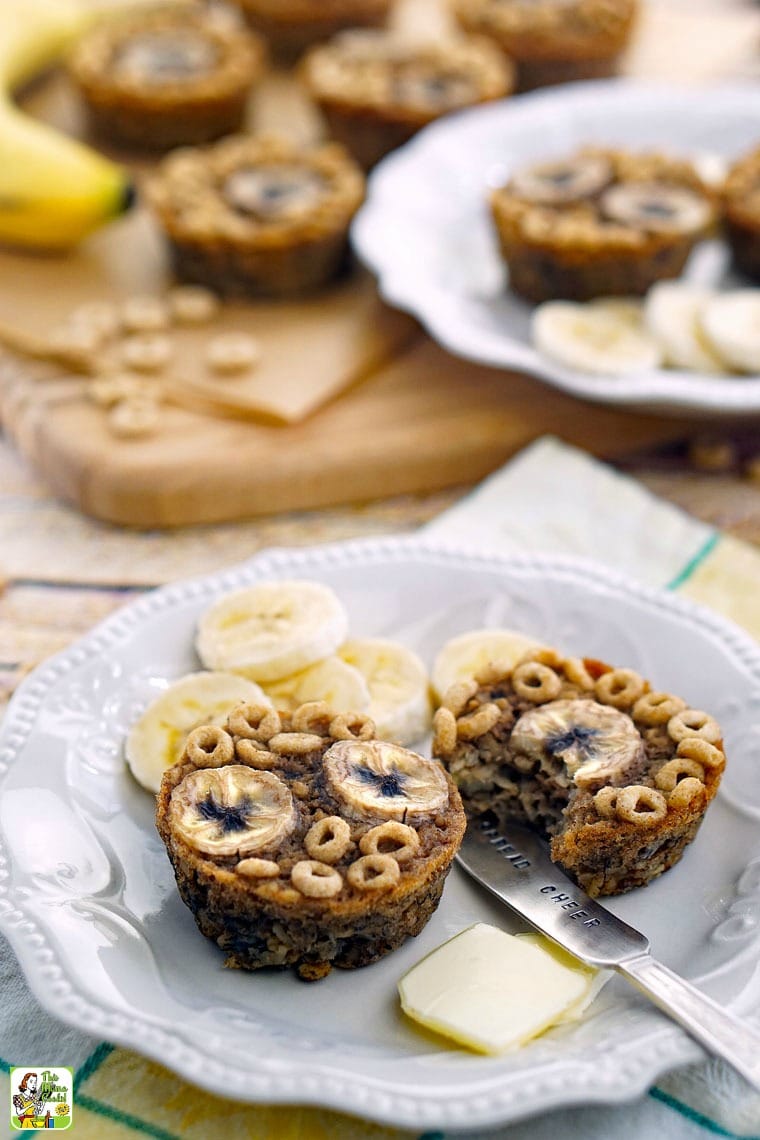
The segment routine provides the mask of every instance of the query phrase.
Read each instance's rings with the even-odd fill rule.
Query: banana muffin
[[[463,30],[492,37],[516,64],[519,88],[524,91],[543,85],[608,76],[614,72],[618,58],[630,39],[639,6],[638,0],[453,0],[454,13]]]
[[[585,148],[567,158],[549,161],[518,170],[506,185],[492,192],[490,200],[501,252],[509,271],[509,287],[529,300],[540,302],[553,299],[586,300],[601,296],[645,295],[656,281],[679,276],[694,246],[716,222],[717,206],[714,194],[706,187],[690,163],[657,153],[630,153],[614,149]]]
[[[392,0],[237,0],[251,26],[266,37],[276,55],[286,59],[293,59],[314,42],[324,41],[345,28],[379,26],[385,22],[391,8]]]
[[[729,171],[725,184],[723,198],[725,232],[731,248],[735,265],[743,273],[756,280],[760,280],[760,147],[739,160]]]
[[[110,143],[148,150],[167,150],[176,146],[206,143],[242,128],[249,92],[263,72],[265,54],[262,40],[242,28],[220,21],[196,3],[177,6],[161,6],[136,11],[93,28],[77,45],[70,60],[70,74],[83,99],[91,131]]]
[[[174,270],[180,279],[207,286],[224,295],[284,296],[314,290],[336,276],[347,262],[349,224],[364,198],[364,174],[336,143],[303,149],[285,138],[232,136],[208,148],[180,149],[165,158],[146,186],[147,199],[167,236]]]
[[[509,95],[513,87],[513,68],[494,45],[481,38],[465,38],[444,42],[415,43],[388,32],[351,31],[336,37],[330,43],[313,48],[304,59],[302,71],[307,90],[322,112],[332,137],[344,144],[365,169],[369,169],[386,154],[409,140],[418,130],[448,112]]]
[[[551,857],[592,896],[618,894],[646,884],[676,863],[694,837],[719,785],[725,761],[720,727],[712,717],[668,692],[657,692],[634,670],[615,668],[593,659],[564,658],[549,649],[530,652],[512,671],[494,664],[473,681],[453,685],[435,716],[434,752],[457,782],[468,815],[492,814],[500,824],[512,820],[529,825],[551,841]]]
[[[242,705],[231,713],[226,728],[204,726],[189,734],[181,760],[165,774],[157,801],[157,826],[172,862],[180,894],[202,931],[226,953],[226,966],[252,970],[264,967],[294,967],[304,980],[319,980],[334,966],[349,969],[371,964],[421,931],[438,905],[444,882],[464,832],[465,817],[455,784],[440,763],[375,738],[372,721],[360,714],[333,714],[324,702],[313,702],[288,715],[260,705]]]

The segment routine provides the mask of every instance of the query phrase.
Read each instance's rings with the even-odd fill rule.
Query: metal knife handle
[[[737,1019],[681,977],[646,953],[619,964],[616,969],[665,1012],[685,1028],[687,1032],[711,1053],[724,1059],[740,1073],[751,1085],[760,1090],[760,1033],[750,1025]]]

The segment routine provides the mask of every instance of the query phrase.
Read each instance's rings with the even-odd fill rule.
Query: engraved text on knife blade
[[[567,917],[572,920],[579,920],[586,928],[601,926],[600,919],[590,916],[584,906],[567,893],[551,884],[547,883],[537,888],[539,893],[547,897],[564,911],[568,912]],[[480,824],[482,832],[492,845],[518,870],[528,870],[532,865],[530,859],[497,831],[495,827],[484,822]]]

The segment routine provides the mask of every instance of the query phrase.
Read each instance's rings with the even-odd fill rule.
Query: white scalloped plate
[[[760,143],[760,90],[756,84],[693,89],[616,80],[550,88],[448,116],[425,129],[412,142],[385,160],[371,176],[367,202],[355,220],[352,233],[356,252],[378,277],[381,294],[392,304],[413,314],[447,350],[478,363],[531,374],[575,395],[600,402],[694,416],[760,413],[760,377],[703,376],[683,371],[659,369],[625,377],[593,376],[558,366],[531,347],[529,336],[531,306],[509,291],[486,201],[489,189],[504,183],[515,169],[540,159],[564,155],[587,143],[618,145],[634,149],[659,148],[678,155],[733,159]],[[726,247],[710,241],[696,250],[684,275],[705,285],[729,284]]]
[[[174,886],[171,869],[152,822],[153,802],[125,773],[122,756],[123,733],[158,686],[196,666],[192,647],[194,624],[200,612],[222,592],[265,578],[310,577],[333,585],[347,606],[354,634],[397,636],[429,660],[447,637],[484,623],[513,625],[570,649],[630,665],[721,718],[731,759],[721,792],[684,861],[654,884],[610,903],[613,910],[651,935],[656,955],[742,1014],[760,1008],[760,978],[755,969],[760,949],[760,768],[760,653],[749,639],[723,620],[673,596],[652,593],[591,564],[538,558],[516,560],[463,554],[398,539],[265,554],[238,568],[156,591],[126,607],[28,678],[10,705],[0,741],[0,921],[36,995],[51,1013],[94,1035],[140,1050],[205,1088],[247,1101],[319,1104],[407,1127],[461,1129],[494,1125],[563,1104],[632,1099],[666,1070],[701,1056],[689,1039],[620,981],[611,982],[583,1024],[555,1031],[518,1053],[495,1059],[471,1055],[418,1034],[397,1010],[396,981],[422,955],[475,920],[485,920],[516,930],[517,923],[454,867],[440,907],[422,934],[372,968],[334,974],[310,987],[288,972],[250,974],[222,969],[222,953],[198,933]]]

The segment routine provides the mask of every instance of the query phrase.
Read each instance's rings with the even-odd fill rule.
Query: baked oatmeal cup
[[[265,55],[263,42],[253,34],[215,19],[196,3],[162,6],[135,11],[94,28],[77,44],[69,62],[70,73],[84,104],[91,131],[110,143],[148,150],[167,150],[177,146],[205,143],[240,129],[244,121],[249,92],[263,72]]]
[[[730,170],[727,176],[723,193],[724,227],[736,267],[743,273],[756,280],[760,279],[760,147],[739,160]]]
[[[608,76],[614,73],[620,55],[630,40],[639,6],[638,0],[452,0],[455,17],[466,32],[490,36],[516,64],[519,89],[523,91],[546,85]]]
[[[313,290],[335,278],[347,262],[349,224],[364,198],[364,174],[336,143],[306,149],[277,136],[246,137],[233,136],[207,148],[177,150],[165,158],[146,186],[147,199],[167,237],[174,270],[181,280],[208,286],[222,295],[286,296]]]
[[[293,967],[304,980],[319,980],[335,967],[351,969],[371,964],[420,932],[438,905],[445,880],[465,829],[465,818],[457,788],[440,763],[374,738],[374,724],[361,714],[334,714],[324,702],[313,702],[288,715],[263,706],[242,705],[231,713],[226,728],[205,725],[190,734],[179,762],[164,775],[157,802],[157,826],[173,866],[180,895],[193,914],[199,929],[226,953],[226,966],[251,970],[267,967]]]
[[[510,820],[529,825],[551,841],[551,856],[590,896],[613,895],[644,886],[676,863],[694,837],[718,788],[725,763],[721,731],[715,719],[669,692],[656,692],[635,670],[615,668],[593,659],[565,658],[549,649],[530,652],[512,671],[495,663],[474,680],[453,685],[435,715],[434,755],[441,759],[459,787],[468,816],[490,813],[502,824]]]
[[[267,38],[275,54],[281,58],[292,60],[313,43],[325,40],[342,30],[352,27],[372,27],[384,24],[392,6],[392,0],[237,0],[251,26]]]
[[[490,203],[502,255],[509,269],[509,287],[529,300],[538,302],[554,299],[585,300],[600,296],[644,295],[656,281],[679,276],[695,244],[708,233],[717,218],[716,200],[690,163],[657,153],[631,153],[614,149],[585,148],[566,158],[542,163],[517,171],[506,185],[491,192]]]
[[[330,43],[313,48],[305,58],[301,68],[306,88],[324,116],[331,136],[346,146],[365,170],[408,140],[423,127],[448,112],[509,95],[513,87],[513,69],[496,47],[483,38],[463,38],[444,42],[414,43],[387,32],[349,32],[336,37]]]

